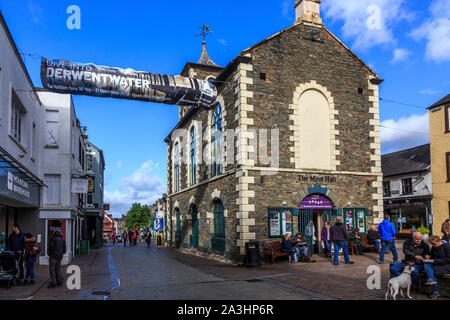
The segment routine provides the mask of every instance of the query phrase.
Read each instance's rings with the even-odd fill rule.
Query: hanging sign
[[[85,194],[88,192],[88,179],[77,179],[73,178],[72,181],[72,193],[76,193]]]
[[[48,91],[65,94],[71,94],[137,100],[175,105],[210,109],[214,106],[215,98],[213,87],[209,81],[183,77],[166,75],[144,72],[140,72],[130,69],[113,68],[91,64],[78,64],[59,59],[54,60],[41,59],[41,78],[43,87]]]

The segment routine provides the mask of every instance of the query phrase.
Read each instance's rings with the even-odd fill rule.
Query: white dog
[[[411,282],[411,276],[412,272],[416,269],[412,266],[406,266],[403,272],[400,276],[393,278],[388,282],[388,286],[387,291],[385,295],[385,300],[389,299],[388,298],[388,296],[389,292],[395,301],[396,297],[400,291],[401,296],[404,297],[403,290],[406,289],[407,291],[407,297],[410,299],[414,299],[410,296]]]

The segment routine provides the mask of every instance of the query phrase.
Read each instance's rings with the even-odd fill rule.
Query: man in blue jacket
[[[396,263],[398,262],[398,255],[397,250],[395,244],[394,238],[396,235],[396,230],[394,224],[390,220],[390,216],[385,214],[384,220],[378,227],[378,232],[381,236],[381,245],[380,258],[378,263],[385,264],[384,259],[385,251],[388,246],[393,254],[393,262]]]

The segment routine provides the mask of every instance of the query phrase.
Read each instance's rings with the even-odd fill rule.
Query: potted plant
[[[421,233],[423,236],[423,241],[425,241],[427,243],[429,239],[429,236],[430,230],[423,225],[423,222],[421,226],[422,227],[420,227],[416,230]]]

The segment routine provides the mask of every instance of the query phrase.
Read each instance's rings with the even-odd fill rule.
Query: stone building
[[[262,252],[264,242],[278,240],[286,233],[304,233],[306,224],[313,221],[319,234],[325,220],[334,220],[339,216],[343,218],[349,230],[358,226],[364,234],[371,224],[381,222],[383,214],[383,195],[381,166],[378,86],[383,80],[328,30],[323,25],[320,16],[320,0],[296,0],[296,20],[293,25],[243,51],[224,68],[219,68],[208,56],[204,47],[199,63],[187,63],[181,75],[214,81],[218,102],[212,110],[180,108],[178,124],[166,139],[168,180],[167,208],[169,215],[169,241],[173,245],[208,254],[215,253],[230,261],[242,261],[246,243],[256,240]]]

